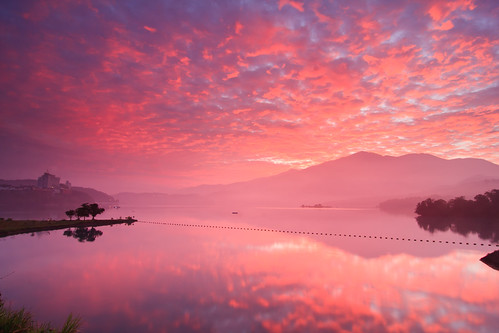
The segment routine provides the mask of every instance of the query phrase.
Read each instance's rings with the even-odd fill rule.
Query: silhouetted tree
[[[491,203],[489,197],[483,194],[479,194],[474,197],[475,204],[474,205],[474,214],[478,216],[480,216],[489,215],[490,211]]]
[[[76,215],[79,221],[81,217],[83,217],[85,221],[85,217],[89,217],[90,215],[90,207],[88,203],[84,203],[80,207],[76,209]]]
[[[69,210],[64,213],[70,218],[71,221],[72,219],[76,214],[76,211],[74,210]]]
[[[468,216],[472,215],[474,209],[473,208],[474,202],[470,200],[465,200],[464,196],[460,196],[453,199],[449,200],[447,204],[448,210],[451,215],[464,216]]]
[[[490,191],[485,193],[485,194],[488,198],[490,202],[490,211],[491,215],[498,216],[499,216],[499,190],[497,189],[495,189]]]
[[[92,220],[94,220],[96,215],[102,214],[105,210],[104,208],[99,207],[97,203],[94,203],[89,205],[89,213],[92,217]]]
[[[419,203],[418,203],[415,211],[418,215],[427,216],[446,216],[449,214],[447,202],[443,199],[436,200],[429,198]]]

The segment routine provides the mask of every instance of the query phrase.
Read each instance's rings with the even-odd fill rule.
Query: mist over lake
[[[465,236],[448,231],[431,233],[421,228],[413,216],[392,215],[373,209],[255,208],[239,207],[236,213],[225,207],[126,207],[105,212],[103,218],[125,215],[140,217],[132,226],[97,227],[103,233],[91,242],[64,236],[62,230],[0,239],[1,295],[15,306],[24,306],[35,314],[36,319],[60,323],[70,311],[84,317],[83,332],[112,332],[135,331],[147,332],[308,331],[466,331],[493,332],[499,321],[499,273],[478,260],[486,254],[498,249],[496,244],[472,234]]]

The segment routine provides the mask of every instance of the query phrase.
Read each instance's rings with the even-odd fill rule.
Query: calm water
[[[237,215],[226,209],[201,208],[150,207],[146,208],[125,208],[107,212],[105,217],[134,216],[145,222],[160,222],[97,228],[103,232],[92,242],[79,242],[76,238],[64,236],[62,230],[0,239],[0,293],[14,307],[25,307],[35,315],[35,319],[60,325],[70,311],[84,318],[83,332],[196,332],[279,332],[283,331],[372,332],[497,332],[499,325],[499,273],[479,261],[482,256],[497,249],[496,245],[472,235],[467,237],[450,232],[430,233],[420,228],[413,217],[391,215],[375,210],[283,209],[239,209]]]

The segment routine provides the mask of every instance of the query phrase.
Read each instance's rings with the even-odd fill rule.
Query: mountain
[[[75,186],[71,188],[73,192],[81,192],[86,194],[90,197],[92,202],[102,204],[100,205],[112,204],[116,203],[116,199],[112,196],[100,191],[96,190],[92,188],[80,187]]]
[[[113,195],[119,201],[120,205],[135,206],[145,207],[162,206],[168,205],[189,206],[193,205],[198,206],[210,205],[214,203],[208,200],[205,196],[197,194],[181,194],[149,193],[139,193],[124,192]]]
[[[398,157],[386,156],[365,152],[361,152],[324,163],[301,170],[291,170],[274,176],[226,185],[207,185],[183,190],[182,194],[195,194],[207,196],[210,200],[219,204],[234,203],[244,203],[262,205],[279,205],[296,206],[302,204],[324,203],[335,206],[375,206],[381,201],[395,198],[416,197],[438,194],[449,196],[461,195],[463,191],[476,194],[483,192],[483,187],[490,185],[492,190],[499,179],[499,166],[485,160],[471,158],[447,160],[427,154],[409,154]]]

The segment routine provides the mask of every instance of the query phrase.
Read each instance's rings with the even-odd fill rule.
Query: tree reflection
[[[479,218],[463,217],[448,217],[426,216],[418,216],[416,219],[419,226],[423,229],[432,233],[436,231],[450,231],[467,237],[470,233],[477,234],[482,240],[488,240],[492,242],[499,242],[499,218],[491,218],[483,217]]]
[[[96,238],[102,236],[103,232],[94,228],[94,227],[89,228],[87,227],[78,227],[73,230],[71,228],[65,231],[64,231],[63,235],[67,236],[68,237],[72,237],[76,239],[80,242],[91,242],[95,241]]]

